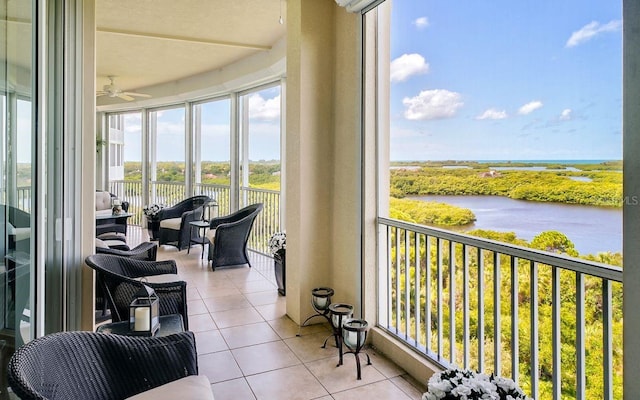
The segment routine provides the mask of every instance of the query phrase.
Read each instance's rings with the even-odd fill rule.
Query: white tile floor
[[[177,262],[179,275],[188,283],[189,328],[195,333],[198,352],[199,373],[209,378],[216,400],[279,400],[338,399],[342,400],[367,398],[400,400],[405,399],[420,399],[425,387],[413,380],[402,370],[372,349],[367,349],[373,364],[368,366],[364,356],[362,364],[362,379],[357,381],[355,359],[351,354],[344,356],[344,365],[337,368],[338,352],[330,340],[326,348],[320,347],[331,332],[327,325],[313,325],[302,329],[286,316],[285,298],[278,295],[273,270],[273,260],[251,252],[252,268],[219,269],[213,272],[205,260],[201,260],[201,247],[193,245],[189,254],[170,246],[160,246],[157,259],[173,259]],[[146,231],[132,226],[128,235],[130,246],[148,239]],[[300,330],[301,336],[295,336]]]

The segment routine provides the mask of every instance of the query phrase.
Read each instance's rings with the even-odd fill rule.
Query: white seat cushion
[[[108,248],[125,249],[126,249],[126,243],[122,242],[124,241],[116,240],[101,240]],[[99,240],[101,239],[96,239]]]
[[[109,248],[109,246],[103,241],[97,238],[95,240],[95,247],[98,248]]]
[[[109,216],[113,215],[113,212],[111,208],[107,208],[109,209],[97,210],[95,211],[95,215],[98,216]]]
[[[154,275],[138,278],[138,280],[143,281],[145,281],[149,283],[163,283],[178,282],[183,280],[176,274],[161,274],[159,275]]]
[[[213,394],[210,383],[207,377],[202,375],[193,375],[166,384],[136,395],[128,398],[128,400],[173,400],[178,399],[201,400],[214,400]]]
[[[171,218],[169,219],[165,219],[160,221],[160,228],[176,230],[180,230],[180,226],[181,224],[182,218]]]
[[[215,229],[211,229],[206,232],[205,236],[209,241],[212,245],[214,243],[215,235]]]
[[[28,228],[15,228],[15,238],[16,242],[22,240],[29,239],[31,235],[31,229],[27,227]]]
[[[96,211],[103,210],[109,210],[110,213],[111,211],[111,196],[109,192],[103,191],[97,191],[95,195],[95,209]]]

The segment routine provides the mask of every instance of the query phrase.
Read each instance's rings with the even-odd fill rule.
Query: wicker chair
[[[13,355],[8,366],[8,380],[13,392],[23,399],[48,399],[52,400],[87,399],[98,400],[123,399],[189,376],[198,374],[197,358],[194,334],[190,332],[184,332],[162,337],[132,337],[82,331],[55,333],[38,338],[19,348]]]
[[[122,250],[115,248],[111,248],[108,246],[98,246],[98,240],[96,240],[96,254],[108,254],[132,258],[135,259],[147,261],[156,261],[157,255],[158,245],[154,243],[150,242],[145,242],[140,244],[132,249],[126,250]]]
[[[251,267],[247,253],[247,243],[249,235],[256,217],[263,208],[263,203],[258,203],[246,207],[234,213],[224,217],[213,218],[210,222],[210,230],[205,234],[210,243],[209,247],[208,260],[212,262],[212,270],[218,267],[237,266],[247,266]]]
[[[192,230],[189,223],[201,219],[203,214],[203,205],[210,201],[210,197],[203,195],[199,195],[186,199],[171,207],[166,207],[159,211],[158,217],[160,225],[159,232],[159,245],[171,245],[176,246],[179,250],[183,250],[190,246],[191,238],[197,238],[198,230]]]
[[[133,296],[143,284],[138,278],[147,277],[151,278],[155,276],[169,274],[177,274],[177,267],[174,260],[158,261],[145,261],[108,254],[94,254],[85,259],[87,265],[101,274],[102,287],[111,311],[111,317],[114,322],[129,320],[129,307]],[[143,283],[154,289],[159,298],[160,315],[179,314],[183,317],[185,329],[188,329],[187,301],[186,296],[186,282],[182,281],[176,276],[169,275],[169,282],[156,283],[149,281]]]

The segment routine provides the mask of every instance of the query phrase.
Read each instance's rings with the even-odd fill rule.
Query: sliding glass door
[[[32,274],[35,256],[32,250],[34,241],[33,216],[34,153],[32,144],[34,135],[33,110],[33,56],[32,33],[34,29],[32,22],[32,1],[0,1],[0,361],[3,372],[10,356],[16,348],[34,337],[34,330],[31,323],[32,310]],[[0,398],[7,399],[6,372],[0,376]]]

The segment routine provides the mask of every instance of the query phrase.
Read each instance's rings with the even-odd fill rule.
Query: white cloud
[[[260,94],[254,94],[249,99],[249,115],[251,119],[268,120],[276,120],[280,118],[280,95],[278,95],[273,98],[264,100]]]
[[[426,120],[441,119],[453,117],[458,109],[464,105],[462,101],[462,96],[458,93],[442,89],[421,91],[417,96],[403,99],[403,104],[406,108],[404,114],[405,118],[412,120]]]
[[[523,115],[527,115],[540,108],[543,107],[543,103],[539,101],[532,101],[528,103],[519,108],[518,113],[518,114]]]
[[[410,76],[428,73],[429,69],[429,64],[425,62],[425,59],[419,54],[404,54],[392,61],[390,65],[390,78],[391,82],[399,82],[406,81]]]
[[[586,42],[598,35],[607,32],[615,32],[620,30],[622,23],[620,20],[613,20],[603,25],[596,21],[592,21],[578,30],[573,32],[571,36],[566,43],[565,47],[573,47]]]
[[[429,26],[429,21],[427,17],[420,17],[413,21],[413,24],[419,29],[423,29]]]
[[[488,109],[483,113],[477,117],[475,118],[478,120],[495,120],[506,119],[508,116],[505,110],[500,111],[492,108],[493,109]]]
[[[559,120],[563,121],[567,121],[572,119],[572,110],[570,109],[564,109],[561,113],[559,117]]]

